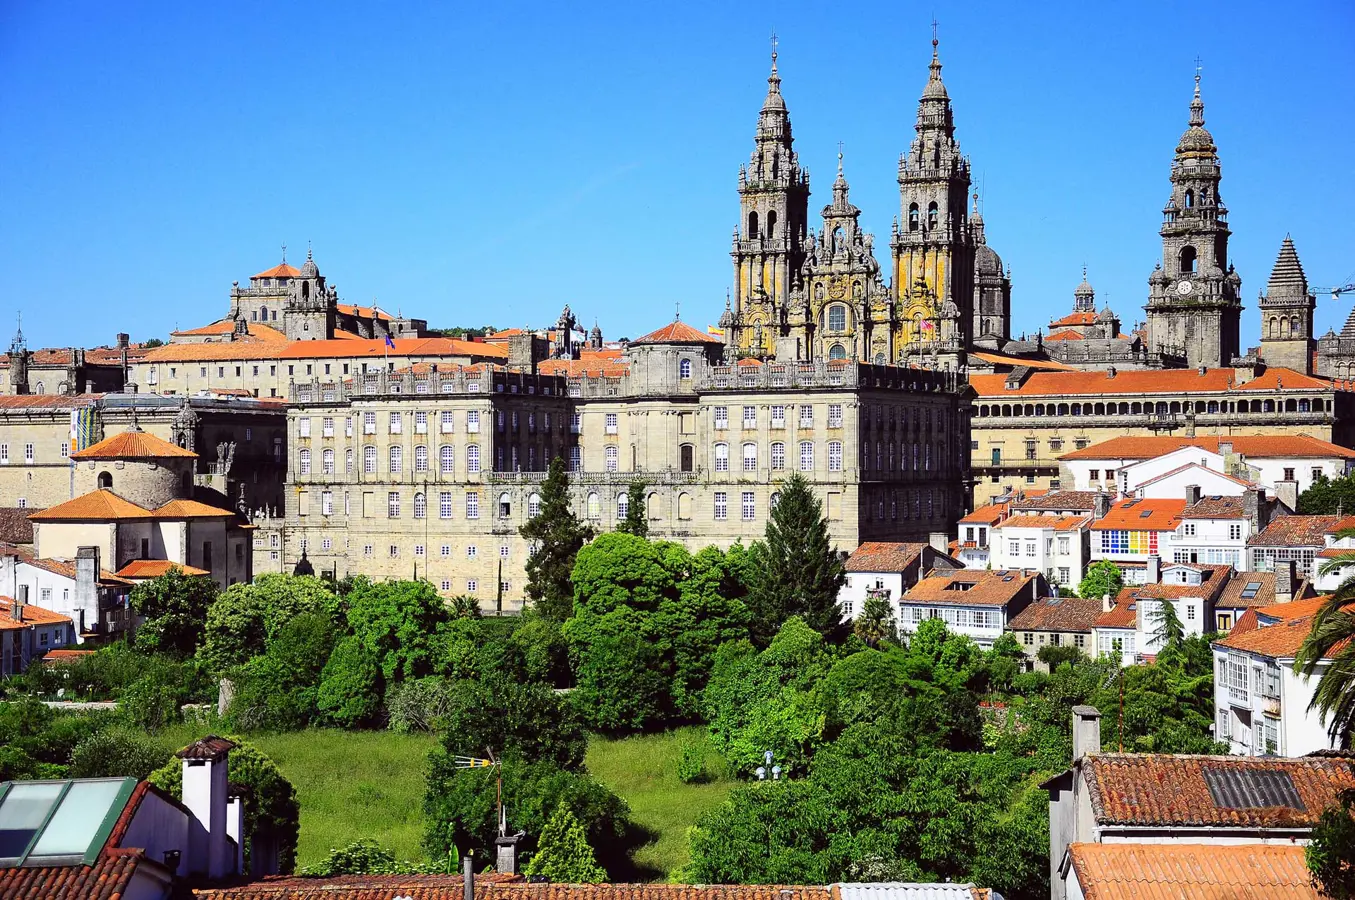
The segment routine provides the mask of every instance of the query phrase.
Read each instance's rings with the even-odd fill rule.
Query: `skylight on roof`
[[[1242,599],[1254,599],[1262,585],[1261,582],[1247,582],[1244,586],[1241,596]]]
[[[1152,510],[1145,510],[1140,512],[1140,519],[1146,518],[1150,518],[1152,515]]]
[[[108,778],[52,781],[9,782],[0,785],[0,866],[92,864],[135,788],[136,780],[132,778]]]

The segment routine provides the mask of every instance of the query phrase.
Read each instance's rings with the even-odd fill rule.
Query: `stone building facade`
[[[290,571],[304,551],[316,569],[381,577],[428,577],[445,595],[472,593],[487,608],[516,609],[523,601],[528,547],[517,531],[536,510],[539,487],[552,458],[562,455],[572,471],[574,505],[580,518],[601,530],[612,530],[625,515],[627,488],[636,479],[645,483],[651,537],[679,541],[693,549],[761,538],[780,484],[794,473],[805,475],[822,501],[835,545],[848,551],[864,540],[923,540],[947,530],[964,509],[968,388],[952,373],[881,367],[851,361],[721,364],[722,346],[680,321],[631,343],[613,374],[543,375],[485,366],[372,374],[366,378],[298,383],[292,390],[288,424],[291,455],[285,516],[256,520],[256,571]]]

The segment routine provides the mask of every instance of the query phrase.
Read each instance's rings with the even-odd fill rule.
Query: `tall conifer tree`
[[[526,564],[528,578],[527,593],[543,616],[556,621],[565,621],[573,612],[573,590],[571,576],[578,552],[593,536],[593,530],[579,521],[570,504],[569,478],[563,459],[557,456],[550,465],[547,477],[542,485],[539,511],[520,530],[521,535],[532,543],[533,549]]]
[[[753,544],[756,579],[747,601],[754,618],[754,632],[761,641],[768,643],[788,618],[799,615],[811,627],[830,640],[839,640],[846,632],[837,598],[845,580],[845,570],[841,554],[832,547],[822,505],[804,478],[796,474],[786,482],[766,526],[764,540]]]
[[[618,526],[618,531],[644,538],[648,536],[648,523],[646,507],[645,482],[636,480],[629,485],[627,496],[627,511],[623,521]]]

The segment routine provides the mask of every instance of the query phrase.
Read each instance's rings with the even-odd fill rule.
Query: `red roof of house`
[[[1168,531],[1174,530],[1180,524],[1180,517],[1186,505],[1184,499],[1130,499],[1114,503],[1106,515],[1092,524],[1091,530]]]
[[[376,307],[365,307],[348,304],[336,304],[336,310],[339,314],[357,317],[393,321],[394,317]]]
[[[684,343],[718,344],[723,342],[687,324],[678,320],[640,337],[630,343],[637,344]]]
[[[71,453],[69,458],[77,460],[161,459],[177,458],[196,459],[198,454],[138,429],[130,429],[100,441],[82,450]]]
[[[1226,586],[1215,602],[1217,607],[1226,608],[1263,608],[1275,603],[1275,572],[1237,572],[1230,577]],[[1305,579],[1300,579],[1294,593],[1294,601],[1304,600],[1314,596],[1314,592],[1309,582]],[[1243,598],[1242,595],[1250,585],[1256,585],[1252,597]],[[1293,606],[1292,600],[1282,606]]]
[[[113,900],[124,900],[139,867],[159,865],[148,860],[143,849],[123,849],[110,847],[102,851],[93,865],[74,865],[0,868],[0,900]]]
[[[974,510],[960,519],[960,523],[993,525],[1002,520],[1007,515],[1008,503],[991,503]]]
[[[23,606],[22,621],[16,621],[13,617],[13,610],[14,602],[11,598],[0,596],[0,629],[9,630],[15,630],[35,625],[47,625],[72,624],[72,618],[29,603]]]
[[[300,273],[297,269],[284,262],[276,266],[252,276],[251,280],[255,279],[270,278],[291,278],[298,277]]]
[[[1054,490],[1046,492],[1028,492],[1023,496],[1011,502],[1011,510],[1062,510],[1091,512],[1095,507],[1096,498],[1103,492],[1094,491]]]
[[[129,501],[106,489],[101,489],[83,495],[31,515],[30,519],[35,522],[62,521],[101,521],[131,519],[147,519],[152,517],[151,511]]]
[[[1237,384],[1237,376],[1232,368],[1207,369],[1203,375],[1196,369],[1161,369],[1118,371],[1113,375],[1106,371],[1031,372],[1017,389],[1006,389],[1007,376],[1002,374],[974,374],[968,379],[979,397],[987,399],[1006,397],[1048,397],[1058,399],[1070,396],[1096,395],[1119,396],[1130,394],[1152,395],[1175,394],[1234,393],[1240,391],[1314,390],[1331,389],[1331,383],[1290,369],[1269,368],[1245,384]]]
[[[1085,336],[1078,332],[1070,330],[1062,330],[1051,334],[1043,339],[1048,342],[1053,342],[1079,340],[1085,340]]]
[[[864,542],[849,556],[845,564],[846,572],[902,572],[918,560],[929,545],[924,543],[879,542]]]
[[[1073,843],[1068,847],[1071,866],[1085,900],[1171,900],[1178,898],[1231,898],[1251,900],[1318,900],[1320,894],[1314,889],[1302,846],[1249,843],[1232,845],[1175,843]]]
[[[1075,311],[1049,323],[1050,327],[1067,326],[1084,326],[1097,324],[1097,313],[1090,311]]]
[[[998,529],[1017,528],[1051,528],[1062,531],[1079,529],[1089,524],[1091,520],[1089,516],[1077,514],[1060,515],[1048,514],[1016,514],[1010,516],[994,527]]]
[[[1086,756],[1081,764],[1096,820],[1099,824],[1214,827],[1311,827],[1342,789],[1355,788],[1355,761],[1342,758],[1294,758],[1102,753]],[[1301,806],[1272,805],[1252,806],[1239,804],[1231,791],[1217,800],[1209,784],[1244,786],[1251,773],[1288,777]]]
[[[984,352],[973,352],[968,355],[994,365],[1014,367],[1025,367],[1038,370],[1059,371],[1077,371],[1074,367],[1048,360],[1028,359]]]
[[[1026,574],[1017,570],[992,570],[962,569],[957,571],[937,572],[921,579],[900,598],[900,603],[940,603],[973,606],[1004,606],[1016,599],[1023,591],[1029,591],[1031,583],[1038,577],[1038,573]]]
[[[1137,624],[1137,614],[1136,605],[1123,589],[1110,610],[1102,612],[1097,619],[1095,624],[1096,628],[1135,628]]]
[[[1249,546],[1302,547],[1323,547],[1325,543],[1325,534],[1337,527],[1344,521],[1344,517],[1328,515],[1290,515],[1276,518],[1260,533],[1251,537],[1248,542]]]
[[[1032,603],[1010,621],[1008,627],[1014,631],[1036,631],[1089,632],[1096,624],[1101,615],[1101,600],[1097,598],[1061,598],[1041,598]]]
[[[173,570],[177,570],[186,575],[193,576],[210,575],[209,571],[198,568],[165,560],[132,560],[117,572],[118,576],[125,579],[153,579],[164,575]]]
[[[1231,443],[1234,453],[1254,458],[1326,458],[1355,459],[1355,451],[1308,435],[1236,435],[1232,436],[1124,436],[1112,438],[1062,455],[1061,460],[1078,459],[1098,460],[1107,459],[1151,459],[1187,447],[1202,449],[1212,453],[1219,453],[1219,443]]]

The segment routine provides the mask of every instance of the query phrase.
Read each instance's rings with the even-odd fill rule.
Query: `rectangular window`
[[[466,517],[469,519],[478,519],[478,505],[479,497],[477,491],[468,491],[465,496],[466,510]]]
[[[0,464],[8,464],[9,460],[8,455],[8,443],[0,443]]]
[[[614,413],[605,413],[605,434],[614,435],[618,433],[618,414]]]
[[[718,430],[723,430],[728,428],[728,409],[724,406],[718,406],[714,408],[714,428]]]
[[[440,428],[442,433],[452,433],[454,430],[454,412],[449,410],[443,410],[440,415]]]
[[[402,417],[400,412],[391,412],[389,415],[389,433],[394,434],[398,434],[402,433]]]
[[[477,592],[478,588],[478,584],[476,579],[468,579],[466,583],[467,585],[467,592],[473,594]]]
[[[841,428],[843,424],[842,404],[829,404],[828,409],[828,428]]]
[[[755,497],[754,492],[749,491],[741,492],[741,512],[743,521],[750,521],[754,519],[756,510]]]
[[[785,416],[786,408],[783,406],[773,406],[771,409],[771,428],[776,429],[785,429]]]
[[[25,464],[33,464],[35,459],[35,451],[34,444],[28,442],[25,446],[24,456],[25,456]]]
[[[400,514],[400,492],[396,491],[392,491],[388,493],[388,518],[398,518]]]
[[[748,472],[755,472],[757,469],[757,445],[751,442],[743,444],[743,471]]]
[[[399,554],[399,549],[398,545],[391,544],[393,545],[389,545],[389,554],[390,558],[398,558]]]
[[[479,473],[481,469],[480,452],[479,446],[475,444],[469,444],[466,449],[466,454],[467,472],[472,474]]]
[[[442,519],[452,519],[452,493],[445,491],[439,493],[439,514]]]
[[[843,468],[843,458],[842,443],[839,441],[830,441],[828,445],[828,467],[830,472],[840,472]]]
[[[309,438],[311,434],[311,421],[310,417],[300,417],[298,420],[298,436],[301,438]]]
[[[417,411],[415,414],[415,433],[420,434],[426,434],[428,429],[428,415],[426,411]]]
[[[480,429],[480,412],[476,410],[471,410],[466,413],[467,421],[467,431],[470,433],[478,433]]]
[[[718,521],[724,521],[727,517],[727,496],[726,492],[721,491],[714,493],[714,519]]]
[[[1237,541],[1241,539],[1242,535],[1242,527],[1241,523],[1230,523],[1228,534],[1230,540]]]
[[[813,407],[810,405],[801,405],[799,408],[799,426],[802,428],[809,428],[813,427]]]
[[[1284,468],[1284,481],[1291,481],[1295,480],[1295,468]]]
[[[778,471],[785,469],[785,444],[778,441],[771,444],[771,468]]]
[[[324,516],[330,516],[333,512],[333,496],[331,491],[324,491],[321,495],[321,514]]]
[[[333,417],[324,417],[322,420],[322,436],[326,438],[332,438],[334,435],[334,421]]]
[[[476,545],[467,545],[467,558],[472,559],[477,558],[478,553],[478,549]]]
[[[801,471],[812,471],[814,467],[814,446],[812,442],[806,441],[800,443],[800,465],[799,467]]]
[[[363,434],[376,434],[376,412],[363,412]]]
[[[745,429],[756,429],[756,406],[742,406],[742,427]]]

